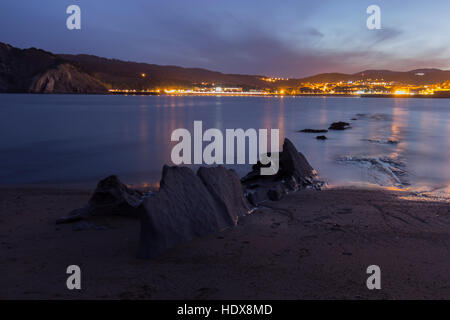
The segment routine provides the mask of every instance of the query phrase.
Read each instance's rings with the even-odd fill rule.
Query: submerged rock
[[[367,142],[382,144],[395,145],[399,144],[399,141],[390,139],[386,140],[380,139],[366,139],[362,141],[369,141]]]
[[[160,190],[153,196],[144,200],[145,213],[141,217],[141,232],[138,258],[151,258],[161,254],[168,249],[180,243],[224,229],[237,224],[237,216],[247,210],[244,200],[240,197],[239,192],[243,191],[236,184],[234,173],[222,167],[209,169],[205,168],[197,175],[190,169],[186,167],[172,167],[164,166],[162,178],[160,184]],[[226,191],[227,187],[234,190]]]
[[[329,130],[335,130],[339,131],[349,129],[350,127],[350,123],[344,122],[333,122],[329,128]]]
[[[319,140],[326,140],[329,139],[325,136],[317,136],[316,139]]]
[[[329,131],[325,129],[304,129],[298,132],[305,133],[326,133]]]

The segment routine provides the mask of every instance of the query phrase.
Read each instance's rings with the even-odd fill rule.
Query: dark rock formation
[[[274,201],[278,201],[282,199],[284,197],[285,193],[285,187],[280,183],[271,188],[267,193],[269,200]]]
[[[115,176],[111,176],[102,180],[98,183],[97,187],[88,203],[90,215],[116,215],[134,217],[139,217],[139,210],[138,210],[142,203],[143,194],[134,189],[130,189]]]
[[[302,153],[297,150],[290,140],[286,138],[283,145],[283,150],[280,154],[280,167],[278,173],[273,176],[264,176],[260,175],[261,164],[254,165],[251,172],[241,179],[247,198],[252,205],[256,206],[265,201],[270,200],[276,201],[281,199],[286,192],[292,192],[302,188],[310,187],[316,189],[320,189],[323,183],[317,180],[315,171],[308,162]]]
[[[99,216],[112,215],[132,217],[136,218],[140,215],[142,208],[142,202],[143,194],[135,190],[129,188],[125,185],[115,176],[111,176],[104,179],[99,182],[96,189],[85,207],[74,210],[67,216],[57,220],[57,223],[69,223],[94,216]]]
[[[198,176],[191,169],[184,167],[172,167],[164,166],[162,179],[160,183],[160,190],[155,195],[144,200],[145,213],[141,217],[141,229],[140,244],[138,256],[142,258],[151,258],[180,243],[186,241],[218,231],[236,224],[238,215],[245,214],[248,208],[242,196],[242,189],[238,186],[235,173],[222,167],[214,168],[202,168]]]
[[[164,166],[159,191],[147,197],[121,183],[116,176],[111,176],[99,182],[97,187],[87,205],[83,208],[75,210],[67,217],[60,219],[57,223],[68,223],[94,216],[115,215],[134,217],[140,216],[141,230],[138,258],[152,258],[181,243],[225,229],[236,225],[240,216],[244,216],[250,212],[248,203],[244,196],[243,186],[236,173],[222,166],[200,168],[197,174],[187,167],[175,167]],[[269,176],[261,176],[255,173],[264,165],[260,164],[253,166],[254,172],[244,183],[245,193],[250,202],[256,206],[267,200],[280,201],[286,193],[307,187],[320,188],[321,184],[315,179],[316,173],[302,154],[298,152],[292,143],[287,138],[283,145],[283,151],[280,155],[280,169],[277,175]],[[106,227],[85,221],[74,225],[74,230],[102,230]]]
[[[386,140],[380,139],[363,139],[363,141],[367,141],[373,143],[384,144],[395,145],[399,144],[399,141],[390,139]]]
[[[280,158],[280,169],[278,175],[285,179],[295,178],[296,181],[306,186],[312,184],[316,174],[314,170],[309,163],[303,154],[298,151],[290,140],[286,138],[283,145],[283,151]]]
[[[239,177],[234,170],[227,169],[221,165],[217,167],[202,167],[198,170],[197,174],[200,178],[207,189],[214,199],[225,212],[226,216],[230,217],[233,224],[236,224],[239,216],[247,215],[250,209],[244,196],[242,186]]]
[[[88,74],[82,72],[70,64],[67,63],[61,64],[33,78],[28,91],[32,93],[106,93],[105,88],[101,82]]]
[[[350,128],[350,124],[346,122],[333,122],[329,128],[329,130],[335,130],[340,131],[345,130]]]
[[[327,137],[325,136],[317,136],[316,139],[319,140],[327,140]]]
[[[320,130],[314,129],[304,129],[298,132],[305,133],[327,133],[328,131],[329,130],[323,129],[318,129]]]
[[[267,201],[269,198],[268,194],[270,189],[262,185],[258,185],[254,190],[249,190],[247,193],[247,197],[248,201],[252,204],[250,205],[257,206],[265,201]]]

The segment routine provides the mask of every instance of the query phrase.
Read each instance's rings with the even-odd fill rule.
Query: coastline
[[[76,231],[73,225],[55,225],[56,219],[81,206],[89,199],[91,191],[47,188],[0,188],[0,244],[4,253],[0,266],[0,272],[4,275],[0,289],[0,298],[7,299],[241,299],[450,299],[450,287],[444,286],[450,279],[446,257],[450,243],[450,207],[448,202],[414,199],[408,192],[354,188],[333,188],[322,191],[303,191],[288,195],[280,202],[268,202],[240,221],[236,227],[182,244],[153,260],[140,260],[135,257],[139,235],[139,221],[120,217],[97,217],[92,222],[106,227],[106,229]],[[79,264],[83,271],[83,289],[77,293],[65,289],[65,270],[68,264]],[[383,290],[375,292],[366,289],[366,267],[377,263],[383,271]]]
[[[251,93],[247,94],[208,93],[202,94],[157,94],[154,92],[148,92],[144,91],[142,92],[114,93],[75,93],[71,92],[67,93],[53,93],[31,92],[0,92],[0,94],[13,95],[20,95],[24,94],[31,95],[77,95],[112,96],[147,96],[170,97],[257,97],[255,98],[268,97],[284,98],[291,97],[316,97],[321,98],[325,97],[348,98],[378,98],[401,99],[450,99],[450,95],[407,95],[385,94],[310,94],[255,94]]]

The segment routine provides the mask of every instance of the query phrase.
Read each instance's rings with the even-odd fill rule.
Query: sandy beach
[[[177,246],[163,255],[151,260],[141,260],[136,258],[140,227],[139,220],[114,217],[91,218],[89,222],[99,227],[79,231],[76,224],[55,225],[56,219],[85,204],[92,191],[36,188],[0,188],[0,299],[440,299],[450,299],[449,249],[450,245],[450,204],[440,199],[411,197],[407,192],[367,189],[336,188],[323,191],[303,191],[289,195],[280,202],[268,202],[240,221],[236,227]],[[66,287],[66,267],[72,264],[80,265],[82,272],[82,290],[69,291]],[[370,265],[379,265],[382,273],[382,290],[369,291],[366,286],[366,268]]]

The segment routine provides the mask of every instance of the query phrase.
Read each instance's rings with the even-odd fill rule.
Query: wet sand
[[[279,202],[269,202],[239,222],[237,227],[180,245],[154,260],[135,259],[140,231],[140,221],[118,217],[98,218],[89,222],[108,227],[76,231],[73,224],[56,225],[55,220],[87,202],[91,191],[52,189],[0,188],[0,299],[438,299],[450,299],[450,203],[432,198],[414,198],[403,192],[357,189],[333,189],[320,192],[306,191],[290,195]],[[73,264],[80,265],[82,272],[82,291],[69,291],[66,287],[66,267]],[[366,288],[366,268],[370,265],[380,265],[382,290],[371,291]]]

